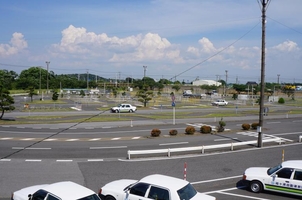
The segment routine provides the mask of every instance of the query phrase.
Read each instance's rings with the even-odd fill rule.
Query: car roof
[[[282,167],[286,167],[297,168],[302,169],[302,160],[287,160],[289,161],[285,161],[282,163]]]
[[[64,182],[59,182],[51,184],[50,184],[42,189],[57,196],[64,200],[71,199],[79,199],[90,195],[95,194],[93,191],[85,187],[73,182],[69,181],[62,181]]]
[[[188,181],[177,178],[172,177],[164,175],[158,174],[154,174],[145,177],[140,180],[140,182],[148,183],[151,184],[161,186],[167,188],[173,188],[177,190],[184,187],[185,186],[189,183]]]

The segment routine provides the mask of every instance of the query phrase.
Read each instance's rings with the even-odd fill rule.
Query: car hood
[[[137,182],[137,180],[127,179],[122,179],[120,180],[113,181],[109,183],[108,183],[103,187],[102,188],[102,189],[105,193],[105,190],[110,189],[110,190],[114,189],[116,191],[122,191],[128,186],[133,183]]]
[[[246,169],[244,174],[248,177],[249,176],[265,176],[269,175],[267,173],[267,170],[270,168],[260,167],[251,167],[247,169]]]
[[[189,200],[202,200],[200,199],[205,200],[216,200],[216,197],[215,197],[208,195],[200,193],[197,193],[194,197]]]
[[[28,195],[31,194],[35,193],[37,190],[45,188],[45,187],[49,185],[47,184],[45,184],[41,185],[37,185],[24,188],[20,190],[14,192],[13,195],[13,200],[28,200]]]

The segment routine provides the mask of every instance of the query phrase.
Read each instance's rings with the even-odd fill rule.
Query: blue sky
[[[192,81],[196,79],[215,80],[219,78],[225,80],[227,70],[228,82],[245,84],[248,80],[259,82],[261,66],[261,13],[260,0],[156,0],[152,1],[144,0],[54,0],[50,1],[42,0],[25,1],[21,0],[4,1],[0,1],[1,24],[0,53],[0,69],[14,70],[18,73],[32,66],[41,66],[46,69],[46,61],[50,61],[49,69],[56,74],[85,73],[95,74],[107,78],[118,78],[125,79],[126,77],[143,78],[144,72],[143,66],[147,66],[146,76],[156,79],[164,78],[182,81]],[[278,74],[280,82],[297,82],[302,83],[302,49],[302,0],[271,0],[267,8],[266,39],[266,57],[265,76],[267,82],[277,82]]]

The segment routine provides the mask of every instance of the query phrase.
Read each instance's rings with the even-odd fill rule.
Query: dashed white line
[[[80,139],[68,139],[65,141],[78,141]]]
[[[58,162],[72,162],[74,160],[55,160]]]
[[[10,137],[6,137],[8,138],[0,138],[0,140],[9,140],[14,139]]]
[[[0,159],[0,161],[11,161],[11,159]]]
[[[96,162],[103,161],[103,159],[89,159],[86,161],[92,162]]]
[[[29,159],[24,160],[27,162],[41,162],[41,160]]]
[[[187,144],[190,142],[180,142],[176,143],[169,143],[159,144],[159,146],[173,145],[183,144]]]
[[[22,138],[24,139],[20,139],[26,141],[34,140],[36,138]]]
[[[117,138],[113,138],[110,140],[120,140],[122,138],[118,137]]]
[[[12,149],[18,150],[19,149],[35,150],[51,150],[51,148],[36,148],[28,147],[30,148],[18,147],[12,147]]]
[[[127,148],[127,146],[114,146],[112,147],[90,147],[89,149],[93,150],[96,149],[108,149],[121,148]]]
[[[224,192],[222,191],[220,191],[216,192],[221,194],[233,196],[247,198],[251,199],[264,200],[270,200],[268,199],[255,197],[243,195],[236,194]]]
[[[92,138],[94,139],[89,139],[89,141],[98,141],[102,139],[100,138]]]
[[[230,140],[239,139],[237,138],[225,138],[223,139],[216,139],[213,141],[221,141]]]
[[[46,141],[55,141],[59,139],[45,139],[47,140],[43,140]]]
[[[132,137],[132,139],[140,139],[140,137]]]

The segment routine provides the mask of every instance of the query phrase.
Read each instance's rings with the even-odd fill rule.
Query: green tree
[[[86,95],[85,94],[84,90],[80,90],[80,95],[82,98]]]
[[[233,84],[233,89],[237,91],[238,94],[241,94],[241,92],[245,92],[247,87],[245,84]]]
[[[143,106],[146,107],[148,102],[151,100],[152,100],[153,95],[153,91],[148,91],[146,87],[145,89],[141,90],[138,91],[136,95],[139,99],[137,100],[141,102],[145,105]]]
[[[33,86],[29,86],[27,91],[28,95],[31,99],[31,103],[33,100],[33,96],[35,95],[39,95],[35,92],[35,88]]]
[[[173,85],[172,88],[173,89],[177,91],[179,91],[181,87],[180,86],[179,84],[175,84],[177,85]]]
[[[53,101],[57,101],[59,96],[58,92],[54,91],[56,92],[53,92],[52,99]]]
[[[10,96],[10,92],[5,88],[2,86],[4,85],[0,85],[0,111],[2,112],[0,116],[0,118],[1,120],[3,116],[5,111],[13,110],[16,108],[13,106],[14,102],[14,98]]]

